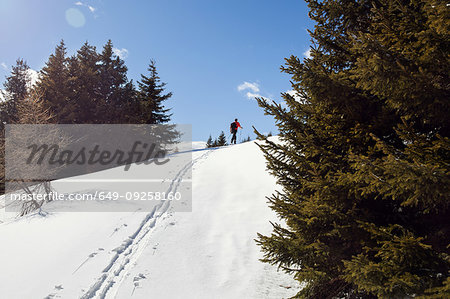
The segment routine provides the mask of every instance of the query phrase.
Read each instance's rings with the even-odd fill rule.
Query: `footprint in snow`
[[[46,299],[61,298],[61,296],[56,293],[52,293],[50,294],[43,298]],[[63,286],[62,285],[58,285],[54,286],[54,288],[56,291],[59,291],[63,289]]]
[[[167,224],[164,228],[164,231],[167,227],[172,226],[173,226],[177,223],[175,222],[171,222]]]
[[[129,226],[125,223],[123,224],[119,227],[116,227],[113,231],[109,237],[113,236],[116,232],[118,232],[122,227],[126,227]]]
[[[157,243],[152,247],[153,251],[153,255],[154,255],[156,250],[157,250],[159,243]]]
[[[147,278],[144,274],[140,273],[138,275],[133,278],[133,281],[134,287],[131,295],[133,295],[136,288],[138,288],[140,285],[140,281]]]
[[[88,257],[73,271],[72,275],[76,273],[81,267],[91,259],[95,257],[97,255],[102,251],[104,251],[104,248],[98,248],[98,252],[94,252],[88,255]]]
[[[144,274],[140,273],[138,275],[133,278],[133,280],[135,283],[138,282],[143,279],[146,279],[146,276]]]

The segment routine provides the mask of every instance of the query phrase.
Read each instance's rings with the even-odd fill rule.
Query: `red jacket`
[[[237,132],[238,128],[242,128],[239,122],[237,121],[233,122],[236,124],[236,130]],[[232,132],[232,128],[230,126],[230,132]]]

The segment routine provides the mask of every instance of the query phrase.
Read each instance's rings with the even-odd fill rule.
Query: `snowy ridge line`
[[[104,269],[102,273],[95,283],[91,285],[80,299],[99,298],[115,298],[118,288],[125,278],[129,269],[142,253],[150,240],[151,235],[150,233],[156,225],[158,219],[166,213],[170,207],[170,201],[166,201],[160,203],[154,207],[152,211],[148,213],[134,233],[122,242],[120,246],[114,249],[115,253],[110,262]],[[173,179],[166,193],[172,192],[176,192],[181,182],[184,181],[183,177],[189,169],[200,160],[206,158],[211,151],[208,151],[199,157],[183,166]]]

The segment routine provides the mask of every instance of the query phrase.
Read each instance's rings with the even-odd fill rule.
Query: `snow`
[[[39,73],[36,71],[32,69],[28,69],[28,71],[27,71],[30,81],[28,85],[28,87],[31,87],[36,84],[36,83],[39,79]],[[6,101],[7,95],[7,91],[2,89],[0,89],[0,102],[2,102]]]
[[[173,175],[172,190],[182,187],[180,183],[188,168],[192,168],[192,212],[174,212],[174,207],[170,201],[156,202],[152,211],[112,212],[60,212],[57,207],[66,203],[51,203],[45,206],[43,211],[19,218],[12,217],[11,213],[1,213],[4,223],[0,224],[0,254],[2,261],[0,272],[1,298],[246,298],[285,298],[293,296],[298,290],[297,283],[273,266],[260,262],[262,255],[254,240],[257,232],[269,235],[272,229],[269,221],[277,221],[276,216],[268,206],[265,198],[278,188],[274,178],[265,171],[265,159],[254,141],[215,149],[204,149],[204,141],[192,144],[192,152],[180,152],[174,156],[192,155],[192,163],[179,166],[179,171]],[[126,176],[141,173],[143,167],[155,167],[151,164],[132,167]],[[97,176],[103,177],[102,171]]]

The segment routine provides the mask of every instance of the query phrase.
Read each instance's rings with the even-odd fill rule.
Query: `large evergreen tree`
[[[164,102],[173,95],[169,92],[165,94],[164,90],[166,83],[161,83],[154,61],[149,64],[149,76],[142,75],[137,91],[132,81],[127,80],[127,68],[123,60],[114,54],[111,39],[104,46],[101,53],[97,53],[96,48],[87,42],[79,49],[75,55],[68,57],[65,45],[63,41],[55,48],[55,52],[51,54],[45,66],[40,72],[40,77],[34,89],[42,99],[44,107],[54,115],[53,121],[59,123],[124,123],[163,124],[169,122],[171,117],[170,110],[164,107]],[[1,104],[2,120],[6,122],[6,118],[16,115],[15,106],[16,98],[23,98],[27,88],[24,84],[29,68],[23,60],[18,60],[17,65],[5,84],[7,97],[11,100]]]
[[[103,123],[127,123],[131,122],[133,116],[131,112],[135,97],[134,88],[130,81],[129,83],[126,75],[127,69],[123,60],[119,57],[113,54],[113,45],[110,39],[105,45],[99,57],[100,62],[99,69],[99,109],[103,119]]]
[[[22,123],[31,119],[20,116],[17,106],[21,103],[22,111],[36,112],[35,117],[40,116],[41,111],[53,116],[45,122],[69,124],[95,123],[99,124],[118,123],[159,124],[153,127],[154,131],[148,133],[151,138],[163,148],[168,147],[180,138],[180,133],[176,130],[176,126],[168,124],[170,117],[169,110],[164,107],[163,102],[170,98],[173,94],[164,92],[165,83],[161,83],[153,60],[149,67],[149,77],[143,75],[137,91],[132,81],[127,80],[127,68],[123,60],[113,53],[113,43],[109,40],[105,45],[101,53],[97,53],[96,48],[87,42],[79,49],[75,55],[68,57],[65,45],[63,41],[57,46],[40,72],[40,76],[35,86],[31,86],[29,67],[24,60],[18,59],[5,83],[4,101],[0,103],[0,129],[7,123]],[[0,193],[4,191],[4,179],[3,175],[4,155],[2,150],[4,141],[4,132],[0,130]],[[34,103],[31,99],[40,99]],[[20,102],[28,98],[24,103]]]
[[[140,107],[140,122],[148,124],[162,124],[170,121],[171,114],[167,113],[171,110],[164,107],[164,102],[172,97],[172,92],[164,93],[164,88],[166,84],[161,81],[157,71],[155,62],[153,59],[149,65],[148,69],[149,75],[147,76],[141,74],[141,81],[138,81],[138,92],[137,96]]]
[[[69,85],[71,92],[71,98],[76,104],[76,117],[74,120],[75,123],[103,123],[105,117],[104,110],[100,108],[105,104],[101,101],[100,82],[100,56],[96,51],[95,47],[86,42],[77,52],[74,56],[69,59],[69,70],[70,78]]]
[[[276,264],[307,285],[298,295],[307,298],[357,297],[405,298],[424,296],[439,298],[450,297],[449,220],[450,180],[449,69],[449,9],[443,1],[308,1],[310,16],[317,24],[311,34],[315,45],[310,59],[289,58],[283,70],[291,76],[296,96],[283,95],[288,108],[259,99],[260,105],[276,119],[282,143],[268,142],[261,146],[267,158],[269,169],[278,179],[284,190],[270,197],[271,206],[287,225],[275,224],[271,236],[259,235],[258,241],[265,253],[264,261]]]
[[[51,54],[46,64],[40,72],[40,77],[36,85],[36,90],[42,99],[44,107],[50,110],[55,117],[54,121],[60,123],[72,123],[75,117],[74,114],[76,106],[71,96],[71,91],[69,87],[70,77],[69,77],[67,52],[64,41],[61,41],[59,45],[55,48],[55,52]]]
[[[11,74],[6,78],[6,82],[4,84],[5,90],[3,93],[4,102],[0,103],[1,119],[2,127],[4,123],[14,123],[17,119],[17,106],[20,100],[24,99],[27,95],[31,87],[31,77],[29,72],[30,68],[27,64],[23,59],[17,59],[16,64],[12,68]]]

